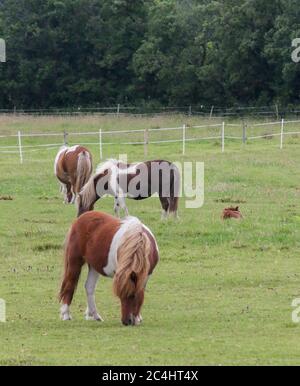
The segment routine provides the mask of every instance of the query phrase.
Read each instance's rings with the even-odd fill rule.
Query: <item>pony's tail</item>
[[[143,289],[144,287],[149,273],[150,265],[149,259],[151,247],[150,241],[146,234],[143,231],[142,224],[138,223],[133,225],[125,234],[122,242],[118,250],[118,261],[116,273],[114,277],[113,287],[115,295],[122,299],[127,299]]]
[[[173,165],[173,173],[171,183],[170,205],[169,210],[170,213],[177,215],[178,210],[179,198],[180,192],[181,178],[179,170],[177,166]]]
[[[76,187],[76,193],[79,193],[83,187],[88,181],[92,173],[92,163],[90,154],[86,151],[82,151],[78,156],[77,172]]]
[[[82,256],[80,256],[78,246],[72,243],[72,228],[68,233],[65,241],[64,254],[64,274],[62,283],[59,295],[59,300],[64,304],[70,305],[79,280],[82,268],[84,264],[84,260]]]

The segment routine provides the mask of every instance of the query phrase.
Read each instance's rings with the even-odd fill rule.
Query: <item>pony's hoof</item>
[[[72,319],[71,315],[61,315],[61,320],[64,321],[71,321]]]
[[[87,314],[86,313],[85,318],[88,321],[93,321],[104,322],[104,319],[98,314],[93,315]]]

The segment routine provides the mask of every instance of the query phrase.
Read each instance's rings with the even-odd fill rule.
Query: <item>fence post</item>
[[[148,152],[149,136],[149,129],[145,129],[144,132],[144,154],[146,158],[148,156]]]
[[[21,133],[22,132],[18,131],[18,141],[19,149],[20,159],[20,163],[23,164],[23,157],[22,146]]]
[[[67,146],[68,146],[68,132],[67,134],[66,130],[64,130],[64,145]]]
[[[186,126],[184,123],[183,128],[183,141],[182,139],[183,145],[183,156],[185,156],[186,152]]]
[[[192,116],[192,107],[190,104],[189,109],[189,116]]]
[[[247,125],[245,122],[243,125],[243,144],[246,144],[247,140]]]
[[[282,119],[281,124],[281,130],[280,143],[280,147],[281,151],[283,149],[284,133],[284,119]]]
[[[277,120],[279,119],[279,107],[277,103],[275,104],[275,108]]]
[[[210,119],[212,119],[214,110],[214,106],[211,107],[210,115]]]
[[[120,112],[120,104],[118,104],[117,109],[117,115],[119,118]]]
[[[100,129],[99,132],[99,145],[100,157],[100,161],[102,161],[103,157],[103,149],[102,134],[102,129]]]
[[[226,152],[225,151],[225,122],[223,122],[222,125],[222,153]]]

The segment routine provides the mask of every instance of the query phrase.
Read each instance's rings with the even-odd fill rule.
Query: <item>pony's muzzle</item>
[[[123,325],[126,326],[134,326],[136,325],[135,320],[136,319],[132,314],[130,315],[129,316],[129,317],[122,320]]]

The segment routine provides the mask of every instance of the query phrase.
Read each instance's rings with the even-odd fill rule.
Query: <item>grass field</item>
[[[59,320],[59,306],[57,298],[62,272],[62,246],[66,232],[75,217],[75,207],[63,205],[53,173],[53,161],[57,149],[46,150],[25,154],[25,162],[20,166],[17,154],[0,154],[0,297],[7,302],[7,323],[0,323],[0,365],[221,365],[289,365],[300,365],[299,325],[292,323],[292,300],[300,296],[300,167],[300,139],[291,136],[286,142],[283,150],[279,151],[279,139],[259,140],[243,145],[238,141],[227,141],[225,154],[221,154],[219,141],[195,142],[187,144],[186,157],[182,157],[180,144],[150,145],[148,158],[163,158],[175,161],[205,161],[205,205],[198,210],[187,210],[182,199],[179,221],[160,222],[160,202],[154,198],[140,203],[128,201],[129,210],[151,228],[157,237],[161,252],[161,261],[149,284],[143,311],[144,324],[137,328],[126,328],[121,325],[119,303],[112,293],[112,281],[104,278],[100,280],[96,295],[98,308],[105,320],[103,324],[83,320],[86,303],[83,285],[87,274],[84,270],[72,308],[73,321],[65,324]],[[20,129],[30,132],[63,131],[61,130],[86,131],[101,127],[105,130],[169,126],[182,123],[182,117],[136,118],[84,118],[75,120],[63,118],[0,118],[0,133],[13,134]],[[131,161],[144,159],[143,146],[115,146],[105,149],[106,158],[127,152]],[[222,222],[220,218],[222,210],[230,204],[239,204],[245,219],[241,222],[232,221]],[[97,209],[112,213],[112,199],[106,199],[97,204]],[[95,160],[99,160],[98,149],[96,145],[92,149]],[[5,196],[11,196],[12,200],[4,200]]]

